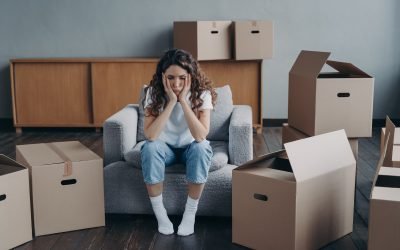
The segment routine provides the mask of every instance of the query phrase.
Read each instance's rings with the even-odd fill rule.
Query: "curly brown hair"
[[[192,104],[192,109],[197,115],[198,109],[203,105],[203,101],[200,97],[204,91],[210,91],[212,99],[212,104],[215,106],[217,96],[212,81],[208,79],[200,67],[199,63],[193,57],[189,52],[179,49],[170,49],[164,53],[157,65],[156,71],[148,87],[144,89],[146,94],[150,87],[152,90],[150,93],[151,103],[148,107],[149,112],[146,112],[146,116],[153,116],[157,117],[162,111],[166,107],[168,99],[162,83],[162,74],[172,65],[176,65],[186,70],[191,76],[192,81],[190,89],[191,93],[190,100]],[[144,98],[141,103],[144,104]]]

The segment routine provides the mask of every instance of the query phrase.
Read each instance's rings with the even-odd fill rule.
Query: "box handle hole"
[[[210,34],[216,34],[220,33],[216,30],[214,30],[210,32],[212,33]]]
[[[259,34],[261,32],[258,30],[252,30],[251,33],[254,34]]]
[[[6,194],[2,194],[4,195],[0,195],[0,201],[2,201],[6,199]]]
[[[268,199],[268,197],[266,195],[260,194],[255,193],[254,196],[255,199],[263,201],[267,201]]]
[[[378,175],[375,186],[391,188],[400,188],[400,176],[379,175]]]
[[[77,183],[77,180],[75,179],[70,179],[66,180],[62,180],[61,182],[61,185],[72,185]]]
[[[345,97],[343,98],[350,97],[350,93],[346,92],[341,92],[337,94],[338,97],[342,98]]]

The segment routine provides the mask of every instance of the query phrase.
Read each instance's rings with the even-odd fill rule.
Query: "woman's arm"
[[[185,81],[185,84],[183,89],[179,96],[179,100],[181,104],[189,129],[194,139],[198,142],[205,140],[209,132],[210,120],[210,109],[200,110],[198,118],[191,108],[186,99],[188,93],[191,85],[191,75],[189,74]]]
[[[144,120],[144,133],[148,140],[153,141],[157,139],[164,128],[173,110],[173,109],[177,102],[177,97],[172,90],[168,80],[163,74],[163,84],[169,100],[167,105],[163,111],[156,117],[149,115],[149,109],[146,109],[145,112],[146,114]]]
[[[209,109],[201,110],[199,112],[199,117],[197,117],[187,102],[188,101],[181,101],[182,108],[188,125],[190,131],[194,139],[198,142],[205,140],[209,132],[210,120],[210,111]]]

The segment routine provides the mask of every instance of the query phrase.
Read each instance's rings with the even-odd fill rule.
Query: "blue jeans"
[[[153,141],[146,141],[141,150],[141,162],[144,181],[147,184],[156,184],[164,181],[165,172],[165,168],[176,163],[183,163],[186,167],[186,178],[188,182],[198,184],[205,183],[207,179],[213,153],[209,141],[205,140],[198,142],[194,141],[185,148],[173,148],[161,140],[157,140]]]

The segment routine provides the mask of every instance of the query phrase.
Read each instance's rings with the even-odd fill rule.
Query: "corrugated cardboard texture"
[[[351,232],[353,223],[355,176],[355,161],[344,131],[342,130],[286,144],[287,153],[286,157],[284,150],[272,153],[253,160],[233,170],[232,189],[232,226],[232,242],[256,249],[317,249]],[[284,160],[287,156],[290,160]]]
[[[294,128],[285,122],[283,125],[282,123],[282,144],[306,138],[310,137],[309,136]],[[356,138],[348,138],[349,142],[355,158],[357,161],[358,157],[358,139]]]
[[[174,22],[174,47],[186,50],[192,54],[197,60],[213,60],[232,59],[232,48],[230,24],[233,22],[229,21],[188,21],[190,22],[182,21]]]
[[[361,70],[349,63],[333,61],[326,61],[330,53],[326,52],[306,51],[301,51],[292,68],[289,74],[289,99],[288,116],[289,124],[304,133],[311,136],[329,132],[345,128],[348,138],[366,137],[370,137],[372,133],[372,116],[374,85],[374,79]],[[329,64],[340,72],[334,73],[320,73],[325,63]]]
[[[78,142],[73,142],[61,142],[49,144],[36,144],[17,146],[17,160],[23,162],[41,162],[45,164],[31,166],[31,178],[35,236],[94,227],[105,226],[104,199],[103,168],[102,159]],[[45,158],[50,151],[59,156],[59,158],[63,159],[61,163],[49,163]],[[68,160],[72,161],[72,174],[69,176],[64,176],[64,171],[65,165],[64,160]],[[38,155],[32,155],[33,151]]]
[[[391,156],[387,159],[387,153],[393,149],[395,126],[390,119],[386,116],[386,126],[384,144],[383,148],[377,167],[376,175],[374,179],[371,191],[369,218],[369,228],[368,249],[373,250],[378,250],[383,249],[387,250],[398,249],[400,244],[399,232],[400,224],[400,168],[385,165],[388,164],[392,165]]]
[[[259,20],[255,21],[236,21],[233,23],[234,33],[234,42],[235,60],[251,60],[272,58],[273,54],[273,42],[274,38],[273,21],[268,21]]]
[[[29,184],[29,174],[27,169],[4,155],[0,155],[0,197],[2,197],[0,201],[0,249],[10,249],[32,240],[32,233],[31,214]]]

